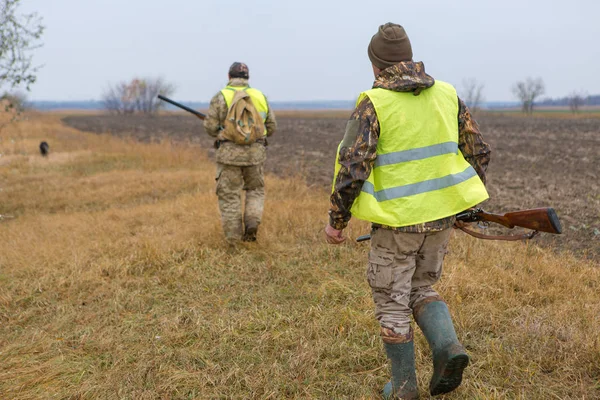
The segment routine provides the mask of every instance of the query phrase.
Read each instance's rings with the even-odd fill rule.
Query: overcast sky
[[[139,77],[163,77],[177,86],[175,98],[184,101],[206,101],[225,84],[228,67],[234,60],[249,64],[252,85],[264,91],[271,101],[354,99],[360,91],[370,88],[373,79],[367,49],[370,38],[381,24],[391,21],[404,25],[412,43],[414,59],[425,62],[427,72],[435,78],[452,83],[459,89],[464,78],[475,78],[485,84],[484,94],[487,101],[510,101],[512,83],[529,76],[542,77],[546,84],[546,95],[552,97],[563,96],[574,90],[585,90],[590,94],[600,94],[600,44],[600,0],[520,0],[488,1],[481,0],[427,1],[381,0],[377,1],[307,0],[299,1],[265,0],[23,0],[21,11],[36,11],[42,16],[46,30],[43,38],[44,46],[35,52],[34,62],[43,66],[29,96],[35,100],[79,100],[98,99],[109,83]]]

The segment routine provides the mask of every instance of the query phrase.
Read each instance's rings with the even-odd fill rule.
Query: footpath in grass
[[[214,165],[195,150],[165,143],[144,145],[107,136],[88,135],[63,126],[55,116],[36,116],[2,131],[0,166],[0,215],[12,217],[0,219],[0,399],[374,399],[388,378],[389,366],[385,358],[365,276],[368,245],[349,242],[337,248],[325,245],[321,231],[326,221],[327,193],[306,186],[301,179],[268,178],[266,213],[258,242],[231,253],[223,243],[214,190]],[[483,242],[455,233],[439,290],[450,305],[459,334],[473,359],[460,389],[445,399],[600,399],[600,305],[598,299],[600,271],[593,263],[528,244]],[[422,398],[426,398],[431,363],[426,341],[416,330],[417,365]],[[51,157],[42,160],[36,147],[43,138],[51,144]],[[353,222],[348,232],[352,238],[368,231],[367,224]]]

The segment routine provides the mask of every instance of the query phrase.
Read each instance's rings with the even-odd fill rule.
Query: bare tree
[[[137,112],[147,114],[153,114],[159,111],[165,105],[156,98],[158,94],[169,96],[173,94],[175,89],[174,85],[167,82],[161,78],[151,78],[141,79],[135,78],[128,83],[122,82],[113,85],[108,88],[102,96],[102,101],[105,109],[112,113],[121,114],[131,114]]]
[[[103,107],[111,113],[120,114],[130,114],[134,112],[135,108],[130,93],[130,85],[125,82],[121,82],[108,87],[102,96]]]
[[[35,81],[38,68],[32,65],[32,51],[40,46],[39,40],[45,28],[41,24],[41,18],[35,13],[21,15],[18,11],[20,0],[0,0],[0,88],[5,87],[13,88],[21,84],[27,91]],[[15,103],[19,98],[6,92],[0,100],[0,112],[7,112],[11,117],[0,122],[0,132],[7,126],[18,119],[21,115],[20,102]]]
[[[463,89],[463,100],[469,108],[473,111],[478,111],[483,103],[484,99],[482,92],[483,92],[484,84],[479,82],[474,78],[470,78],[468,79],[464,79],[462,83]]]
[[[136,82],[134,94],[136,99],[136,106],[137,110],[143,113],[155,113],[164,107],[164,103],[156,98],[160,94],[167,96],[171,96],[175,90],[175,85],[168,83],[162,78],[156,78],[154,79],[146,79]]]
[[[574,113],[578,113],[581,106],[585,105],[588,96],[583,92],[574,91],[568,96],[567,100],[570,110]]]
[[[41,19],[36,13],[26,14],[18,14],[17,10],[21,0],[0,0],[0,86],[7,85],[13,87],[17,85],[24,85],[26,89],[29,89],[30,85],[35,82],[37,68],[32,65],[32,60],[31,51],[40,46],[38,40],[41,38],[44,28],[41,24]]]
[[[513,87],[513,94],[521,101],[522,107],[522,111],[526,113],[531,114],[533,110],[535,99],[544,94],[545,92],[545,86],[543,80],[539,78],[534,79],[529,77],[524,81],[520,81],[516,83]]]

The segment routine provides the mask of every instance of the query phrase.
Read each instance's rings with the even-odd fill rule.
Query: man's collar
[[[249,86],[248,79],[244,78],[231,78],[228,83],[228,86],[240,87]]]

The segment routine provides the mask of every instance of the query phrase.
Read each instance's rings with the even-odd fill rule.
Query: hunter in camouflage
[[[267,158],[266,145],[266,138],[249,145],[238,145],[232,142],[222,140],[219,135],[227,115],[228,109],[225,98],[220,91],[212,98],[207,116],[204,122],[204,128],[209,135],[216,138],[217,185],[216,189],[224,234],[229,243],[234,244],[241,240],[255,242],[263,211],[265,192],[264,186],[263,165]],[[237,87],[248,87],[249,71],[245,64],[236,62],[230,67],[228,86]],[[270,106],[265,120],[266,136],[270,136],[276,131],[276,120]],[[245,191],[245,204],[242,208],[242,191]]]
[[[411,317],[415,320],[426,338],[432,351],[434,369],[430,384],[430,394],[435,395],[452,391],[460,385],[464,368],[468,365],[469,359],[464,348],[458,340],[447,305],[432,286],[441,279],[443,262],[451,232],[456,220],[453,214],[439,219],[431,218],[423,211],[423,218],[426,222],[413,225],[389,225],[373,223],[367,270],[367,280],[370,285],[375,306],[375,315],[380,325],[380,332],[392,369],[390,382],[384,387],[383,394],[385,399],[419,399],[419,392],[416,377],[413,332]],[[368,95],[361,100],[350,117],[338,154],[339,170],[335,178],[333,192],[330,197],[329,222],[325,230],[327,243],[338,244],[346,240],[342,232],[352,216],[351,210],[355,201],[363,192],[364,184],[375,170],[379,142],[385,133],[387,140],[418,137],[422,133],[414,127],[443,125],[428,125],[419,120],[419,115],[433,115],[443,121],[456,121],[458,151],[481,181],[475,184],[481,189],[486,179],[485,174],[490,157],[490,148],[483,140],[477,124],[462,100],[456,97],[438,96],[435,104],[440,105],[438,115],[428,107],[425,111],[418,110],[415,116],[403,113],[401,108],[415,98],[414,104],[421,104],[416,99],[423,93],[442,93],[435,87],[436,81],[426,73],[423,63],[413,61],[411,44],[402,25],[389,23],[379,27],[379,32],[372,37],[368,50],[375,78],[373,89],[394,92],[412,93],[413,97],[385,94],[387,99],[395,98],[394,103],[386,103],[386,108],[377,110],[373,101]],[[383,170],[388,172],[378,172],[378,179],[402,179],[394,170]],[[440,170],[445,172],[444,163],[431,156],[428,160]],[[397,121],[393,128],[381,129],[380,120]],[[452,133],[450,128],[438,128],[440,138]],[[437,200],[437,191],[433,190],[426,195]],[[378,219],[389,218],[387,214],[381,214]],[[407,208],[399,213],[415,211]],[[449,113],[451,109],[458,110],[456,114]],[[447,197],[444,202],[456,201]],[[429,210],[424,206],[416,210]],[[450,85],[441,83],[442,88]]]

